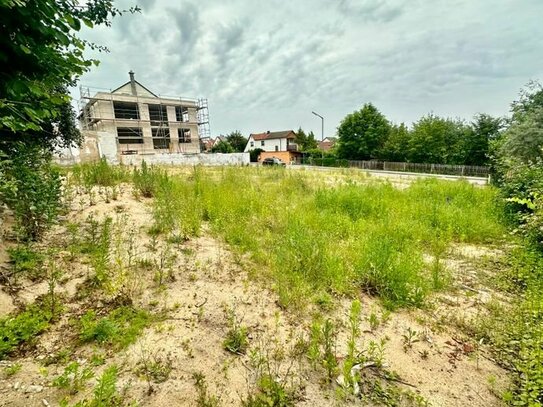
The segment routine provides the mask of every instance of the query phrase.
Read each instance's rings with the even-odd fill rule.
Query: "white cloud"
[[[325,116],[325,135],[333,134],[340,120],[348,113],[371,101],[393,121],[414,121],[427,112],[469,118],[481,110],[496,115],[506,114],[510,102],[529,79],[543,79],[543,27],[539,18],[543,9],[543,2],[536,0],[423,1],[391,0],[341,0],[337,2],[314,0],[253,2],[239,0],[213,1],[188,1],[141,0],[142,14],[125,16],[115,20],[112,29],[100,28],[85,32],[85,38],[110,47],[111,53],[99,55],[102,64],[82,78],[81,83],[112,89],[128,80],[128,70],[133,69],[139,81],[157,93],[209,99],[212,131],[214,135],[240,129],[245,133],[303,127],[320,135],[320,122],[310,112],[315,109]],[[130,6],[132,1],[122,0],[116,5],[121,8]]]

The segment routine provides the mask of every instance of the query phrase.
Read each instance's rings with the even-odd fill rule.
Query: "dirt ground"
[[[106,356],[105,365],[94,368],[97,377],[111,363],[119,366],[118,388],[125,388],[126,399],[136,401],[142,406],[194,406],[198,396],[193,375],[200,372],[206,377],[209,393],[218,397],[221,406],[237,406],[254,385],[254,370],[251,366],[252,349],[267,352],[291,349],[299,337],[307,337],[311,315],[294,315],[280,308],[272,287],[265,279],[255,279],[250,272],[253,268],[248,260],[232,253],[226,244],[215,238],[205,228],[199,238],[174,245],[175,260],[172,278],[164,288],[157,288],[151,272],[138,275],[138,306],[155,312],[163,311],[165,317],[144,330],[137,342],[118,352],[111,352],[92,345],[74,345],[74,333],[70,332],[70,321],[81,314],[78,292],[91,271],[89,264],[79,261],[63,262],[63,253],[58,254],[64,275],[58,290],[66,295],[67,311],[60,321],[37,339],[36,346],[16,357],[0,362],[0,402],[0,406],[28,407],[55,406],[68,394],[52,385],[52,381],[63,372],[66,363],[44,363],[68,348],[73,350],[71,358],[86,366],[97,352]],[[455,289],[445,294],[436,295],[428,309],[387,313],[376,299],[361,293],[362,313],[360,349],[366,349],[371,342],[384,344],[383,363],[400,377],[395,383],[399,388],[424,397],[432,406],[500,406],[499,394],[507,385],[507,373],[493,361],[484,345],[474,343],[453,327],[450,316],[474,316],[480,304],[494,298],[494,293],[480,283],[480,271],[474,269],[474,260],[486,256],[500,256],[500,251],[494,248],[455,246],[445,265],[455,277]],[[137,254],[143,258],[151,258],[157,254],[148,249],[151,239],[146,232],[151,223],[150,200],[134,198],[130,186],[125,186],[118,199],[109,203],[102,201],[90,206],[87,197],[75,199],[65,221],[82,223],[92,214],[97,221],[109,216],[134,233]],[[336,396],[337,383],[328,384],[306,359],[291,361],[287,358],[277,361],[277,372],[285,372],[292,364],[293,380],[299,389],[296,406],[312,406],[364,405],[359,401],[342,399]],[[21,305],[32,302],[48,289],[47,282],[34,283],[23,280],[20,291],[13,291],[5,285],[0,286],[0,315],[4,317]],[[224,308],[230,307],[248,328],[250,347],[246,355],[235,355],[224,350],[223,343],[228,327]],[[136,368],[147,355],[154,355],[170,362],[172,370],[166,382],[149,385]],[[347,354],[347,318],[352,299],[337,299],[328,314],[342,325],[337,341],[336,357],[341,361]],[[65,223],[53,228],[40,247],[68,239]],[[9,267],[6,249],[13,243],[5,239],[9,225],[8,216],[4,214],[4,238],[0,247],[0,267]],[[70,405],[90,395],[94,384],[92,379],[79,394],[69,397]],[[8,377],[1,370],[20,363],[22,369]],[[373,314],[379,321],[378,327],[370,323]]]

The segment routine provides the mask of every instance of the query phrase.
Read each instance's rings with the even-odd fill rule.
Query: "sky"
[[[118,0],[116,7],[123,8],[136,4],[142,8],[141,13],[115,18],[111,27],[97,27],[81,32],[83,38],[108,47],[109,53],[88,52],[86,56],[100,58],[101,64],[82,76],[80,85],[113,89],[128,81],[128,71],[133,70],[138,81],[157,94],[193,98],[208,98],[211,134],[215,136],[238,130],[245,134],[303,128],[321,138],[321,120],[310,112],[315,111],[324,117],[324,137],[334,136],[341,119],[371,101],[391,122],[411,124],[428,113],[469,120],[477,113],[506,115],[519,90],[531,80],[543,80],[543,0],[270,0],[266,1],[232,0]],[[79,90],[71,93],[78,99]]]

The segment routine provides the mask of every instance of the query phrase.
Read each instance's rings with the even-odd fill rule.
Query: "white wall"
[[[248,140],[248,142],[244,151],[247,152],[254,149],[261,149],[267,152],[282,151],[287,151],[287,138],[277,139],[270,139],[264,140],[264,146],[262,146],[262,141],[255,141],[251,136]],[[254,142],[254,146],[251,148],[251,142]],[[277,151],[276,149],[277,146]]]
[[[140,165],[144,159],[147,164],[175,165],[188,166],[199,165],[210,166],[233,165],[249,165],[250,161],[250,155],[247,153],[237,153],[223,154],[219,153],[213,154],[181,154],[173,153],[171,154],[165,153],[149,155],[129,155],[121,156],[121,163],[127,165]]]

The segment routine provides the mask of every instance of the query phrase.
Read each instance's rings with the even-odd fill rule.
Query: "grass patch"
[[[109,165],[106,159],[102,158],[100,161],[75,165],[72,169],[71,175],[73,181],[86,187],[96,186],[95,185],[107,187],[117,185],[120,183],[130,181],[130,173],[127,168],[121,165]]]
[[[213,232],[225,240],[236,251],[249,254],[262,271],[273,278],[281,305],[294,309],[300,309],[327,293],[331,295],[350,295],[361,289],[381,298],[388,308],[422,306],[430,292],[447,288],[449,281],[438,262],[451,242],[462,242],[478,244],[500,241],[505,233],[496,192],[493,188],[481,188],[459,181],[419,180],[403,191],[384,183],[346,184],[323,188],[302,174],[272,169],[228,168],[210,170],[196,167],[190,176],[171,176],[158,188],[154,205],[154,231],[172,233],[186,237],[197,235],[203,222],[208,222]],[[430,267],[423,262],[424,253],[436,257],[436,262]]]
[[[138,337],[141,333],[152,321],[152,317],[147,311],[126,306],[122,306],[113,310],[103,317],[98,316],[95,311],[91,310],[84,314],[79,321],[79,338],[83,343],[92,342],[97,342],[101,344],[106,344],[117,349],[122,349],[135,342]]]
[[[52,310],[48,300],[44,298],[31,305],[27,306],[25,310],[15,315],[0,319],[0,359],[3,359],[17,350],[21,345],[25,344],[31,346],[38,336],[48,328],[53,317],[59,315],[60,311],[56,310]],[[55,308],[59,308],[58,304]]]

